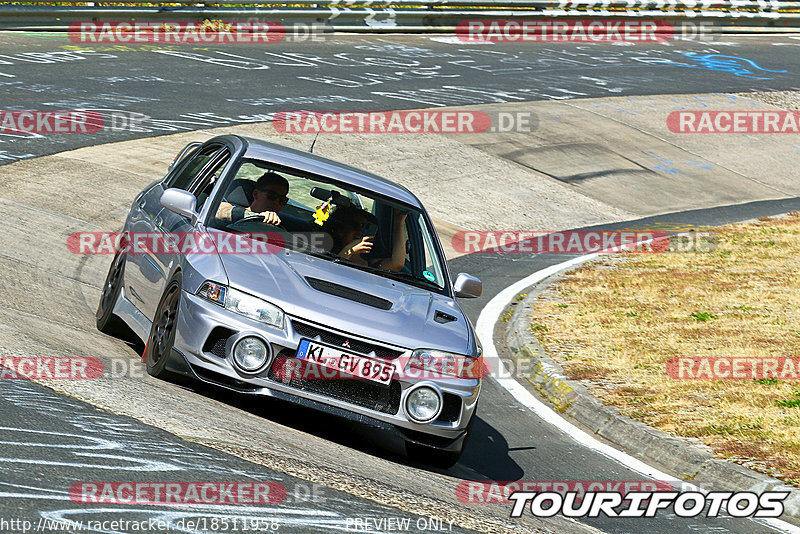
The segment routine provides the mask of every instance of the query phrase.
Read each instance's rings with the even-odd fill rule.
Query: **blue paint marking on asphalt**
[[[713,167],[709,162],[693,160],[686,161],[686,165],[698,168],[702,170],[712,170]]]
[[[298,347],[297,358],[301,359],[305,359],[307,355],[308,349],[310,344],[308,340],[302,340],[299,345]]]
[[[700,65],[692,65],[681,63],[674,63],[676,66],[725,72],[729,72],[737,76],[756,79],[773,79],[770,77],[760,76],[756,76],[757,71],[776,73],[785,73],[789,71],[785,70],[774,70],[763,68],[753,61],[746,58],[716,54],[699,54],[692,52],[682,52],[681,54],[690,60],[698,62]]]
[[[670,166],[664,165],[657,165],[652,168],[655,170],[661,171],[670,174],[680,174],[680,171]]]

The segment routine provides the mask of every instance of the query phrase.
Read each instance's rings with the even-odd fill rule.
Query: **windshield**
[[[445,269],[435,244],[435,236],[423,213],[417,208],[341,184],[332,180],[252,159],[243,159],[222,195],[212,207],[209,227],[227,232],[250,235],[253,239],[270,235],[267,240],[288,248],[419,287],[445,293]]]

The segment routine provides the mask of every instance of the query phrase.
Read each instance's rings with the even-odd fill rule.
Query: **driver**
[[[251,216],[258,215],[263,216],[263,223],[278,225],[282,222],[277,213],[288,203],[289,182],[281,175],[273,171],[268,171],[257,180],[253,192],[253,200],[248,208],[237,206],[225,201],[221,202],[216,214],[216,219],[224,223],[232,223]]]

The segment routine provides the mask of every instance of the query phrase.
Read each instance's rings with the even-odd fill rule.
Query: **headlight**
[[[236,313],[257,321],[265,323],[279,328],[283,328],[284,314],[280,308],[264,300],[226,286],[212,282],[205,282],[197,292],[198,296]]]
[[[439,395],[432,387],[422,386],[411,391],[408,395],[405,403],[406,411],[410,418],[416,422],[421,423],[426,423],[431,421],[439,414],[441,407],[441,399]]]
[[[434,378],[444,376],[462,378],[481,378],[488,375],[488,370],[484,368],[484,363],[481,357],[474,358],[466,356],[433,349],[418,349],[413,352],[406,365],[406,375],[412,378],[417,377]]]
[[[276,306],[263,300],[231,288],[227,291],[226,308],[246,317],[278,327],[282,329],[284,315],[282,310]]]

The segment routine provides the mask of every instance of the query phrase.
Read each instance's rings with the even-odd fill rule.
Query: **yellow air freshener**
[[[317,207],[313,216],[316,224],[322,226],[328,219],[330,215],[330,199],[323,204]]]

